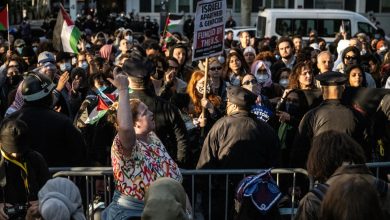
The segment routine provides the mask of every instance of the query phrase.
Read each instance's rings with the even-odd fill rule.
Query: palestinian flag
[[[60,9],[60,10],[58,14],[56,24],[54,29],[53,38],[53,45],[56,50],[65,52],[74,53],[78,53],[78,50],[77,45],[79,40],[81,36],[81,34],[80,30],[76,27],[74,23],[71,19],[69,15],[65,10],[61,4]]]
[[[183,16],[185,15],[181,15],[169,14],[166,21],[166,30],[170,32],[173,32],[177,30],[178,29],[180,25],[183,25]]]
[[[8,11],[6,7],[4,7],[4,8],[0,10],[0,30],[7,30],[8,28]]]

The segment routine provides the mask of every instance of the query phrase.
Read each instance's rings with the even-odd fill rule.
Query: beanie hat
[[[65,178],[58,177],[53,179],[48,180],[38,193],[39,205],[39,209],[41,214],[44,219],[49,219],[68,220],[71,218],[75,220],[84,220],[86,219],[83,213],[83,209],[82,202],[79,190],[75,184],[71,181]]]
[[[250,53],[252,53],[256,55],[256,52],[254,48],[250,46],[249,46],[245,48],[243,54]]]
[[[145,207],[142,216],[142,220],[169,220],[173,219],[178,220],[187,220],[188,218],[185,211],[186,205],[186,194],[181,184],[175,180],[167,177],[163,177],[158,179],[151,184],[145,196]]]
[[[376,50],[378,50],[378,51],[382,50],[382,47],[386,46],[385,43],[385,41],[383,40],[381,40],[377,42],[376,46]]]
[[[1,146],[2,150],[3,150],[8,153],[22,153],[26,151],[30,145],[30,133],[28,127],[26,123],[18,119],[14,119],[8,118],[10,119],[5,119],[2,123],[0,127],[0,138]]]

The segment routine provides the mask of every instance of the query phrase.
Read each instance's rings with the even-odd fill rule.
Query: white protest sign
[[[194,23],[195,25],[194,29],[193,52],[193,61],[221,54],[223,52],[224,38],[224,28],[226,13],[226,0],[200,0],[197,4],[195,19]]]

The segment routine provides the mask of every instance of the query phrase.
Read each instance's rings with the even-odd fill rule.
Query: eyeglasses
[[[25,45],[23,43],[22,45],[17,45],[16,47],[22,48],[20,47],[25,47]]]
[[[15,68],[19,68],[19,65],[9,65],[8,68],[15,67]]]
[[[355,56],[346,56],[345,59],[348,60],[355,60],[358,58]]]
[[[220,66],[218,67],[211,67],[210,69],[211,71],[222,70],[222,67]]]
[[[251,79],[253,80],[249,80],[241,83],[244,85],[248,85],[252,84],[253,85],[257,84],[257,80],[255,79]]]

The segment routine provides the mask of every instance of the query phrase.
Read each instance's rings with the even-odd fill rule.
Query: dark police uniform
[[[351,136],[360,144],[364,143],[364,134],[366,126],[362,117],[358,112],[341,104],[341,101],[337,99],[329,99],[323,101],[319,106],[306,113],[300,123],[297,135],[295,139],[291,153],[291,163],[292,167],[305,167],[307,159],[311,146],[312,138],[325,131],[333,130],[345,133]],[[316,79],[320,81],[322,86],[339,85],[343,85],[347,79],[343,74],[336,72],[328,72],[323,74],[317,75]]]
[[[279,165],[280,155],[280,147],[279,140],[276,134],[270,126],[264,122],[258,120],[247,111],[241,110],[230,114],[230,115],[220,119],[213,126],[205,139],[200,157],[197,165],[197,169],[250,169],[276,167]],[[211,197],[212,199],[212,210],[210,219],[224,219],[223,212],[224,209],[226,188],[225,177],[214,177],[212,186],[213,190]],[[249,109],[257,97],[241,87],[231,86],[227,88],[228,101],[242,108]],[[242,176],[229,175],[228,210],[234,210],[233,205],[233,192]],[[203,192],[204,205],[208,204],[207,192]],[[228,219],[231,219],[232,213],[228,212]],[[208,183],[205,179],[203,184]],[[206,212],[205,220],[208,217]]]

